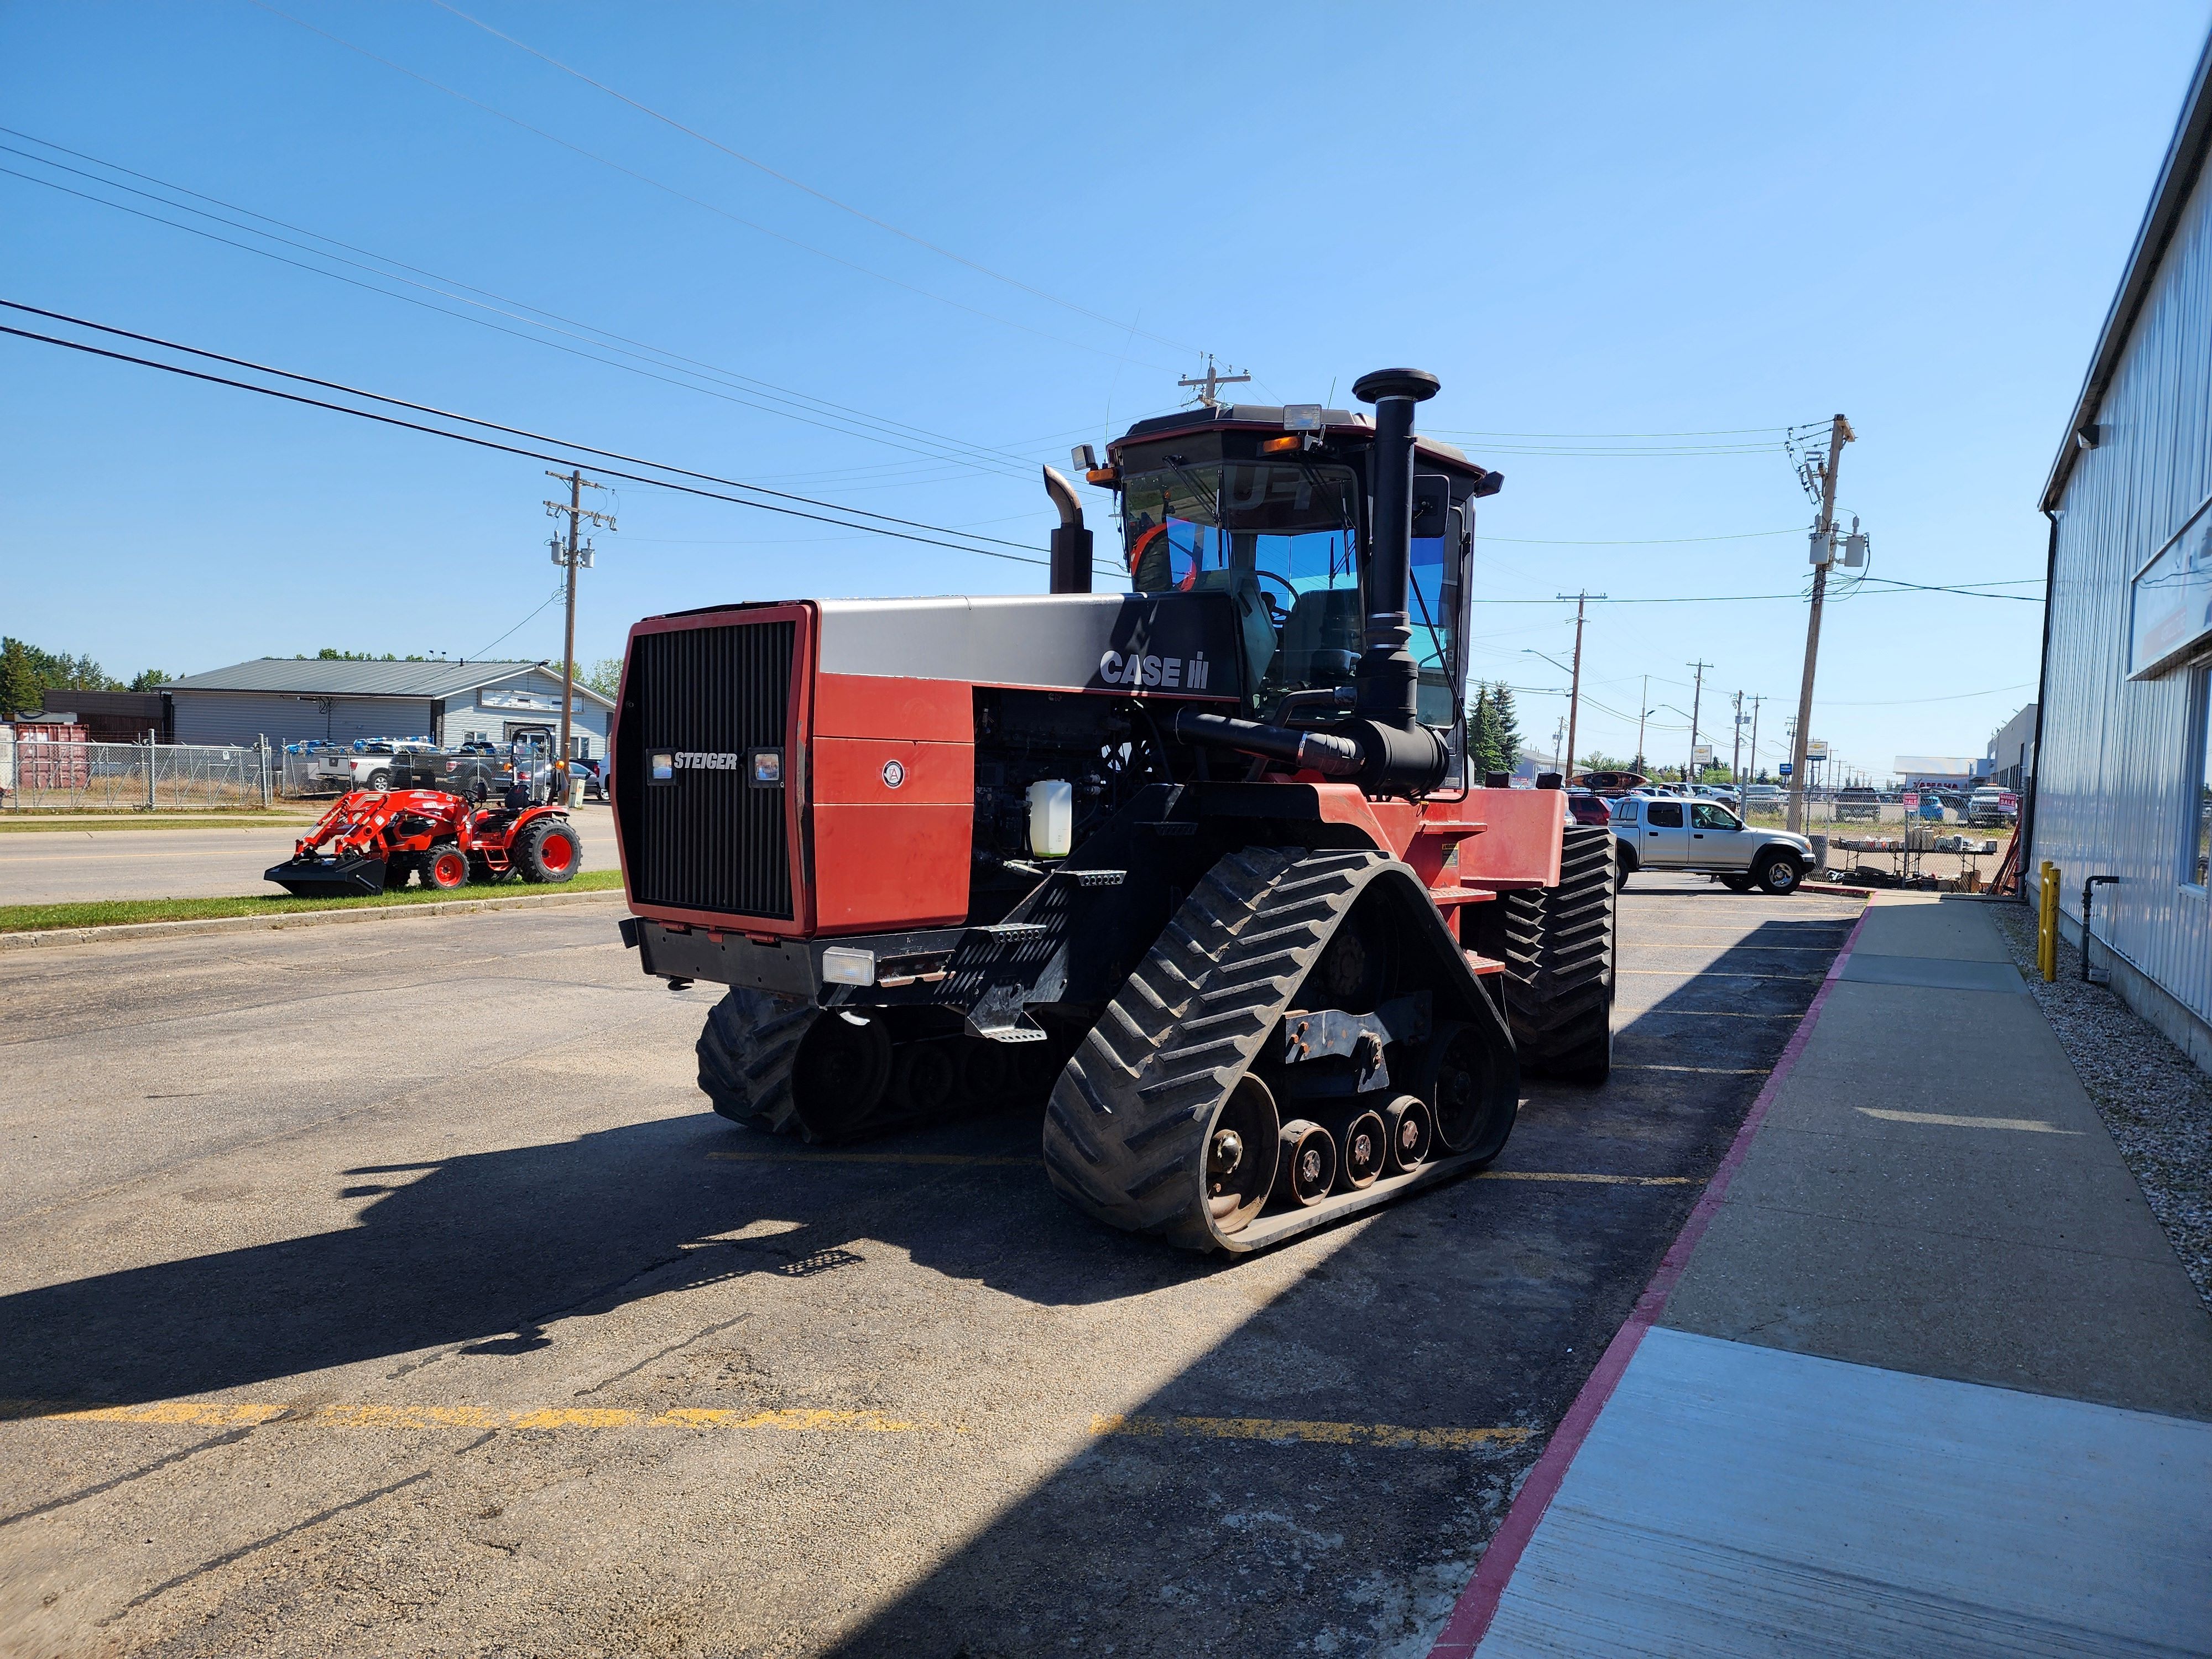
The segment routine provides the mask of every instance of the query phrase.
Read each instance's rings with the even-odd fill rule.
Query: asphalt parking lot
[[[12,1654],[875,1655],[1424,1653],[1530,1462],[1681,1224],[1858,911],[1842,896],[1737,896],[1691,878],[1642,876],[1624,893],[1616,1073],[1604,1090],[1531,1085],[1515,1138],[1493,1170],[1268,1255],[1233,1262],[1187,1256],[1093,1228],[1044,1183],[1033,1117],[1006,1115],[829,1154],[768,1140],[715,1119],[693,1086],[691,1045],[712,996],[644,980],[613,937],[618,903],[26,951],[0,961],[0,1648]]]

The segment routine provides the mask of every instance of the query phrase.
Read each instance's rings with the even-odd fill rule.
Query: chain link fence
[[[234,809],[265,806],[283,792],[280,756],[264,748],[61,741],[0,738],[0,807],[8,810]]]

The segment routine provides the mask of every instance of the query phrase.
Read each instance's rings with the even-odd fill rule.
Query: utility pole
[[[579,526],[584,518],[611,531],[617,527],[613,515],[580,507],[580,489],[586,487],[599,489],[606,487],[584,478],[578,469],[566,475],[550,471],[545,475],[569,484],[569,501],[545,501],[549,516],[568,515],[565,550],[558,537],[554,538],[553,559],[563,568],[566,610],[559,748],[555,768],[558,797],[565,802],[568,797],[574,672],[574,641],[577,568],[591,564],[592,550],[588,544],[579,546]]]
[[[1648,703],[1649,675],[1643,676],[1643,689],[1639,699],[1638,735],[1633,770],[1641,775],[1645,763],[1644,750],[1646,719],[1650,711]]]
[[[1832,418],[1828,446],[1816,469],[1820,488],[1820,518],[1814,532],[1814,550],[1816,556],[1800,696],[1792,745],[1792,769],[1788,796],[1787,828],[1790,833],[1802,833],[1805,817],[1808,751],[1820,632],[1828,571],[1834,556],[1834,517],[1841,448],[1855,436],[1844,414],[1837,413]]]
[[[1733,714],[1734,741],[1731,769],[1731,781],[1740,788],[1744,781],[1741,775],[1741,755],[1744,718],[1741,711],[1744,694],[1741,689],[1733,694]]]
[[[1252,377],[1249,373],[1223,375],[1216,372],[1212,354],[1208,353],[1206,370],[1203,377],[1179,379],[1177,383],[1180,386],[1199,390],[1200,404],[1211,408],[1218,405],[1217,392],[1222,386],[1250,381]]]
[[[1575,763],[1578,720],[1579,679],[1585,609],[1587,602],[1593,598],[1603,599],[1610,596],[1603,594],[1591,596],[1584,591],[1574,596],[1558,594],[1559,599],[1574,598],[1577,604],[1575,644],[1571,674],[1571,700],[1567,732],[1566,773],[1570,781]]]
[[[1752,769],[1755,776],[1758,770],[1757,757],[1758,748],[1758,728],[1760,706],[1765,699],[1763,696],[1755,695],[1751,699],[1753,705],[1751,747],[1752,756]]]
[[[1696,754],[1701,705],[1702,678],[1704,672],[1714,665],[1700,660],[1686,665],[1692,666],[1695,675],[1688,768],[1685,774],[1685,784],[1695,783],[1697,777]]]
[[[1559,771],[1559,745],[1567,731],[1568,722],[1563,716],[1555,726],[1554,741],[1554,772]]]

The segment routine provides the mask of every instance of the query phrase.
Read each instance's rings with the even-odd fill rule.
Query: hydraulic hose
[[[1171,726],[1176,736],[1186,742],[1218,747],[1288,763],[1338,778],[1358,775],[1366,767],[1360,746],[1353,738],[1329,733],[1280,727],[1183,708],[1176,714]]]

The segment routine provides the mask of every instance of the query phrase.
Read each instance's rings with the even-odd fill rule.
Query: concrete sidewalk
[[[2212,1317],[2208,1316],[1979,902],[1894,896],[1871,906],[1698,1213],[1530,1477],[1437,1648],[1439,1655],[2170,1654],[2212,1654]]]

